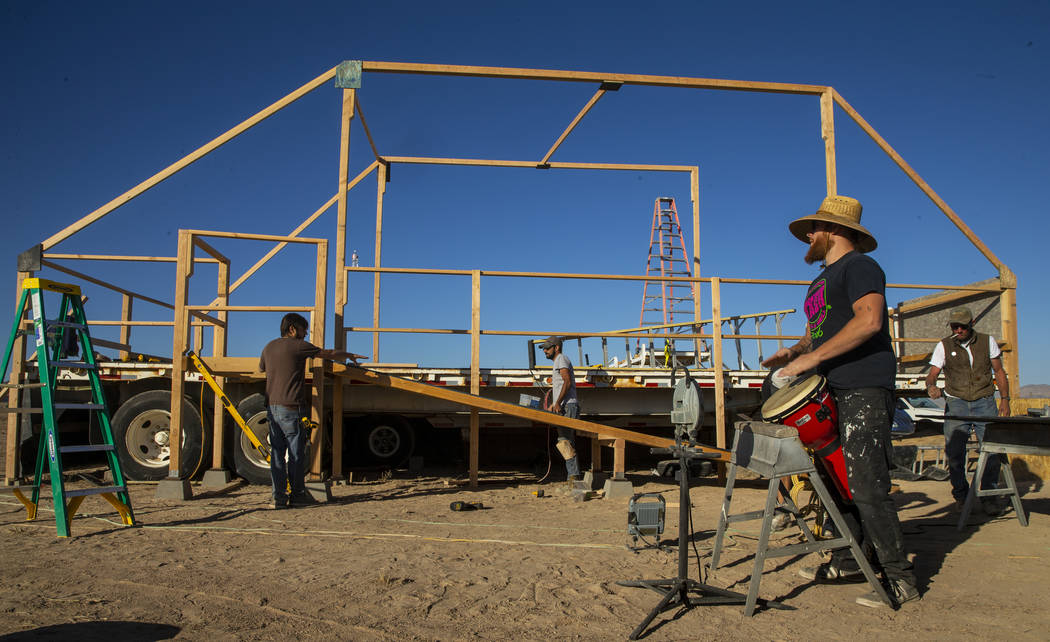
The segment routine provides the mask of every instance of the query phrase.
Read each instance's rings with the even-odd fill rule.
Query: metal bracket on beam
[[[623,82],[617,81],[602,81],[599,87],[600,90],[609,91],[617,91],[623,86]]]
[[[550,169],[551,167],[550,163],[540,163],[536,165],[537,170],[538,169]]]
[[[361,87],[362,64],[360,60],[350,60],[341,62],[337,67],[335,79],[335,87],[342,89],[357,89]]]

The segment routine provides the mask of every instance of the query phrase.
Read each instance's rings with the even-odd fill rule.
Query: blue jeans
[[[983,443],[986,422],[968,422],[946,419],[944,423],[945,449],[952,487],[952,494],[955,499],[963,499],[967,496],[969,489],[966,473],[966,446],[971,429],[977,437],[979,443]],[[946,397],[946,415],[963,416],[996,417],[998,412],[993,394],[973,401],[968,401],[953,397]],[[1004,454],[990,454],[981,481],[981,489],[992,489],[998,487],[1000,467],[1004,462]]]
[[[575,431],[567,427],[557,426],[557,441],[565,440],[575,449]],[[564,403],[564,410],[561,415],[571,418],[579,418],[579,406],[577,400],[571,400]],[[570,477],[576,477],[580,475],[580,470],[577,455],[565,460],[567,475]]]
[[[301,412],[279,405],[272,405],[267,407],[269,426],[269,435],[271,451],[270,466],[274,501],[279,504],[287,503],[288,499],[287,489],[290,481],[292,495],[296,496],[305,492],[304,482],[306,441],[308,437],[301,423]]]

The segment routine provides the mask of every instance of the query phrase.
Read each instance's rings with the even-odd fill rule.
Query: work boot
[[[988,501],[984,505],[984,510],[985,514],[991,517],[998,517],[1003,515],[1009,510],[1011,503],[1009,499],[1005,497],[998,497]]]
[[[289,505],[287,500],[272,499],[270,503],[270,508],[275,510],[288,509]]]
[[[898,580],[890,581],[890,587],[892,592],[891,596],[898,606],[909,601],[920,599],[920,594],[916,587],[904,580]],[[855,601],[861,605],[876,608],[887,606],[874,590],[864,595],[857,597]]]
[[[842,567],[831,562],[827,562],[816,566],[801,568],[798,573],[803,578],[820,583],[848,583],[861,582],[865,581],[863,573],[859,568],[850,568],[844,565]],[[856,563],[851,560],[851,564]]]

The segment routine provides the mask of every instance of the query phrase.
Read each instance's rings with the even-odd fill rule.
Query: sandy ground
[[[140,527],[125,528],[102,498],[88,497],[73,524],[73,538],[57,538],[49,509],[32,523],[12,494],[0,495],[2,639],[154,640],[173,639],[316,640],[625,639],[661,598],[654,591],[619,586],[616,581],[676,576],[676,550],[632,552],[626,548],[626,500],[572,501],[562,484],[536,485],[530,473],[487,473],[480,491],[470,492],[446,475],[388,479],[334,487],[332,503],[280,511],[268,509],[269,489],[236,483],[215,492],[196,487],[193,501],[157,500],[151,484],[133,485],[132,498]],[[923,597],[897,611],[867,608],[853,603],[866,585],[814,585],[796,575],[800,567],[818,562],[818,554],[768,560],[761,581],[761,597],[780,600],[794,610],[761,609],[747,619],[739,606],[699,606],[687,611],[671,610],[656,618],[645,640],[950,639],[1048,639],[1050,615],[1045,606],[1050,568],[1050,490],[1033,480],[1024,484],[1024,504],[1032,525],[1023,529],[1012,511],[1001,518],[974,517],[972,527],[957,533],[947,481],[901,482],[897,499],[909,549],[914,552]],[[705,579],[710,585],[746,592],[759,522],[743,522],[730,532],[721,567]],[[723,487],[708,477],[692,488],[694,541],[705,564],[709,558]],[[663,492],[669,503],[665,543],[677,541],[677,486],[640,474],[631,476],[637,491]],[[732,512],[759,507],[764,500],[764,481],[739,483]],[[472,512],[449,511],[453,500],[482,501],[485,509]],[[775,534],[781,545],[800,540],[796,529]],[[690,577],[698,579],[697,559],[690,557]],[[554,496],[535,498],[537,487]]]

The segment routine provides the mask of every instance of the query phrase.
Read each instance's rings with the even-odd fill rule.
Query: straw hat
[[[812,221],[823,221],[839,225],[856,231],[859,235],[856,245],[857,250],[863,253],[872,252],[877,246],[877,242],[868,230],[860,224],[862,205],[858,200],[844,196],[829,196],[823,200],[816,213],[797,219],[789,224],[789,230],[798,239],[808,244],[807,234],[812,230]]]

